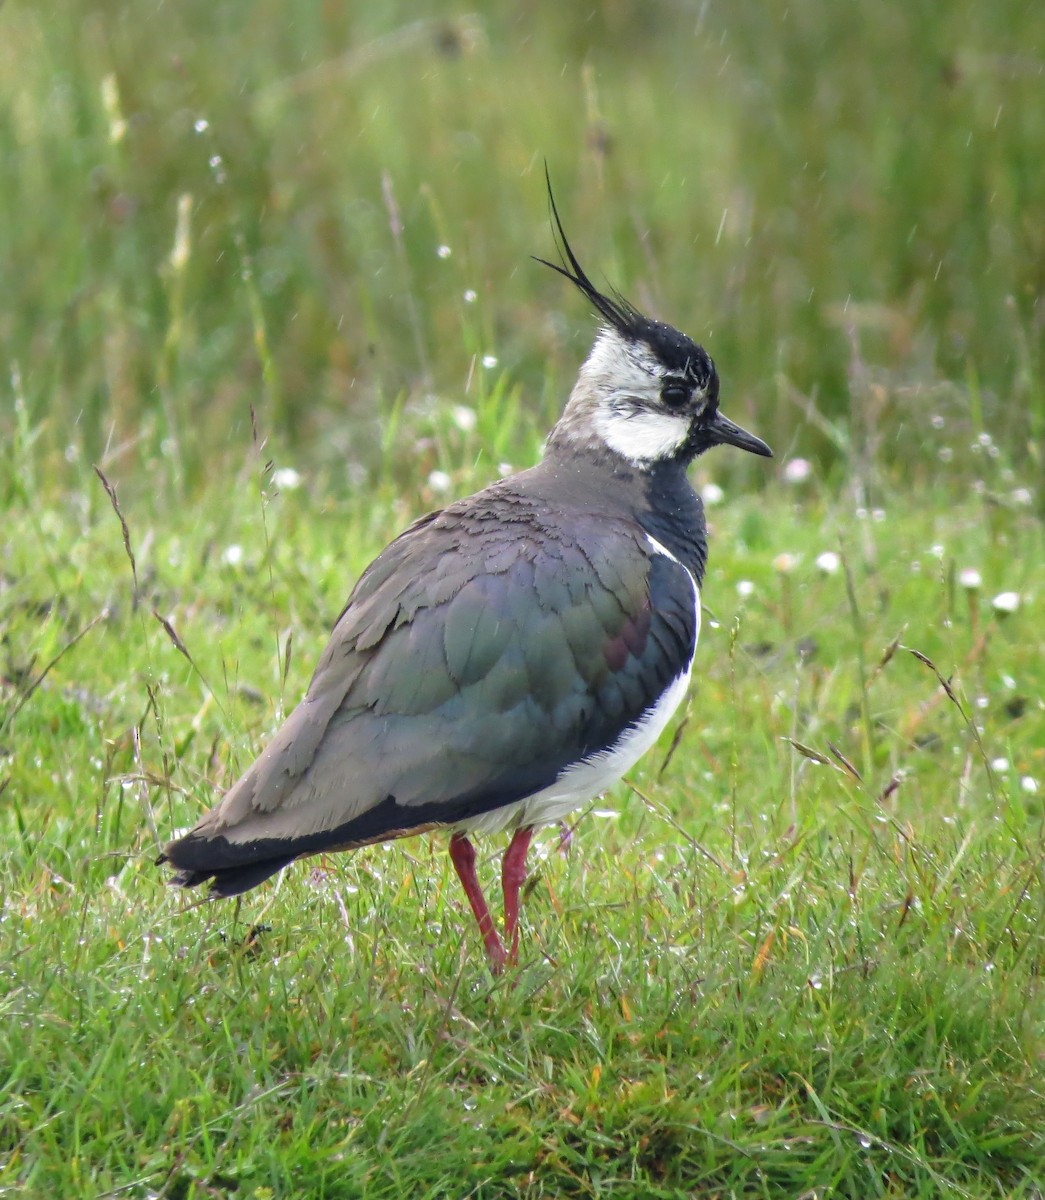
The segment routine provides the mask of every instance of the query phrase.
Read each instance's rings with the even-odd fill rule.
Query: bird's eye
[[[689,402],[691,394],[690,388],[679,382],[668,382],[663,385],[661,392],[661,400],[668,407],[672,409],[679,409]]]

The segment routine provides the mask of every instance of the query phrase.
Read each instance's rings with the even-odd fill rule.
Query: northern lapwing
[[[770,457],[770,447],[720,413],[717,369],[705,350],[675,328],[644,316],[617,292],[601,293],[590,280],[567,241],[549,188],[561,265],[538,260],[569,279],[604,320],[539,464],[414,521],[362,574],[338,620],[304,697],[251,767],[188,833],[168,843],[161,859],[177,868],[174,884],[190,887],[209,881],[214,896],[242,894],[298,858],[443,829],[450,831],[449,852],[478,924],[493,971],[517,961],[519,900],[533,828],[556,822],[610,787],[654,744],[687,691],[701,619],[700,591],[708,551],[703,506],[686,477],[693,458],[720,443]],[[512,833],[502,862],[503,942],[478,884],[472,834]]]

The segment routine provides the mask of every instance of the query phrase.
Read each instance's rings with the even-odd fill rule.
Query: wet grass
[[[0,9],[0,91],[10,118],[0,126],[0,346],[9,369],[0,393],[0,1195],[215,1197],[1037,1197],[1045,1195],[1045,888],[1045,696],[1040,284],[1045,125],[1033,5],[787,6],[612,6],[514,16],[389,5],[288,9],[261,0],[249,17],[235,4],[75,7],[60,21],[26,4]],[[581,259],[641,304],[707,342],[722,371],[724,407],[778,450],[770,465],[720,451],[698,464],[713,533],[698,665],[688,708],[632,777],[580,819],[565,853],[554,829],[536,839],[517,976],[491,980],[440,836],[299,865],[241,902],[197,906],[164,886],[155,848],[243,770],[299,695],[352,582],[375,553],[417,514],[535,460],[593,330],[579,300],[526,256],[551,252],[540,171],[547,157]],[[499,845],[489,842],[481,870],[493,891]]]
[[[299,866],[242,902],[194,907],[164,887],[154,840],[190,820],[249,759],[300,692],[350,580],[409,514],[424,509],[430,490],[325,493],[310,479],[279,494],[249,441],[236,485],[203,492],[185,509],[121,500],[136,566],[137,590],[111,501],[92,474],[66,495],[9,516],[0,621],[4,636],[3,882],[2,1185],[25,1194],[174,1196],[655,1195],[1038,1196],[1045,1124],[1041,981],[1045,686],[1034,609],[1045,587],[1040,525],[1025,506],[984,497],[866,512],[821,482],[776,480],[762,497],[732,493],[712,510],[714,538],[697,679],[687,711],[656,752],[578,824],[566,854],[554,829],[540,836],[524,910],[523,964],[514,979],[490,979],[467,910],[438,836]],[[446,463],[456,491],[480,483],[492,467],[451,419]],[[1012,590],[1022,604],[1006,616],[991,601]],[[980,571],[978,590],[958,582],[963,568]]]

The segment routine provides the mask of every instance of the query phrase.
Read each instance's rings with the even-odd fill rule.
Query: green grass
[[[296,490],[276,497],[249,450],[236,489],[202,493],[190,509],[152,511],[123,502],[141,587],[136,603],[117,518],[95,479],[9,525],[2,614],[8,723],[4,729],[4,999],[0,1182],[39,1195],[447,1195],[662,1195],[1037,1196],[1041,1185],[1043,1102],[1043,669],[1029,607],[1000,620],[988,602],[996,589],[1039,598],[1045,585],[1040,526],[1024,511],[973,501],[859,519],[821,485],[776,485],[760,499],[736,495],[713,511],[715,536],[697,684],[669,763],[670,737],[632,776],[646,802],[623,786],[577,827],[568,856],[544,833],[524,911],[524,961],[516,980],[491,980],[440,838],[420,839],[298,868],[242,902],[194,907],[164,887],[150,831],[183,826],[249,758],[302,688],[348,581],[423,498],[386,487],[365,499]],[[814,557],[837,546],[852,576],[855,611],[842,573],[824,574]],[[978,607],[954,579],[969,564],[986,579]],[[101,618],[25,698],[46,665],[97,616]],[[951,681],[953,700],[907,646],[927,655]],[[195,666],[173,644],[151,610],[169,620]],[[783,549],[800,559],[788,575],[770,565]]]
[[[1,8],[0,344],[7,367],[0,404],[0,1196],[273,1197],[1021,1197],[1045,1196],[1045,671],[1039,625],[1045,582],[1041,286],[1045,132],[1034,5],[829,5],[629,6],[492,11],[408,6],[73,5],[61,18],[15,0]],[[374,554],[417,514],[535,460],[593,329],[579,299],[526,256],[552,252],[541,178],[546,157],[575,247],[594,275],[706,342],[722,371],[724,410],[775,445],[773,465],[720,450],[697,466],[695,480],[720,484],[704,598],[707,610],[689,708],[631,777],[578,822],[567,854],[552,829],[535,841],[518,974],[493,980],[439,835],[299,865],[237,904],[198,905],[165,887],[156,844],[197,815],[248,764],[302,690],[349,587]],[[131,556],[95,463],[117,490]],[[497,843],[489,841],[481,871],[495,893]],[[789,483],[784,465],[808,458],[811,477]],[[1008,617],[991,604],[1004,591],[1022,601]]]

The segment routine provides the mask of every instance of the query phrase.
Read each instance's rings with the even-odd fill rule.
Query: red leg
[[[517,963],[519,934],[518,926],[520,889],[526,877],[526,857],[533,833],[533,828],[517,828],[505,853],[502,864],[502,883],[504,902],[505,939],[508,944],[507,963],[514,967]]]
[[[470,904],[484,942],[491,969],[494,974],[500,974],[506,960],[506,952],[496,930],[478,880],[475,868],[475,850],[468,838],[462,834],[453,834],[449,844],[450,856]]]

